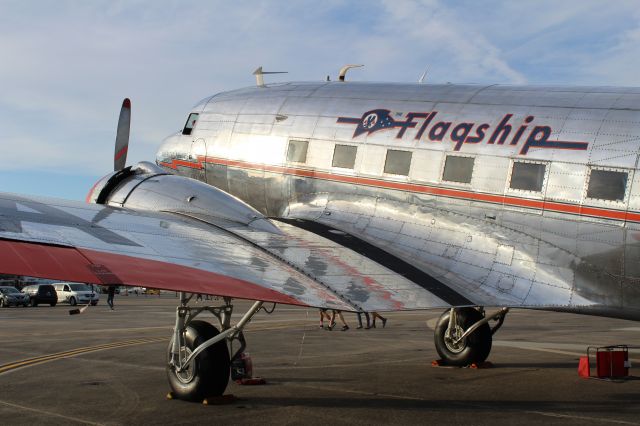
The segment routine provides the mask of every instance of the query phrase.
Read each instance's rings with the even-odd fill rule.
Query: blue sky
[[[415,82],[426,67],[430,67],[429,82],[456,82],[640,86],[640,10],[637,1],[544,0],[530,1],[352,1],[240,2],[218,1],[22,1],[0,0],[0,147],[0,191],[83,199],[95,180],[111,171],[117,114],[123,97],[131,97],[133,105],[132,133],[128,164],[152,159],[161,140],[182,126],[189,108],[203,97],[217,92],[254,84],[253,69],[262,64],[266,70],[289,70],[287,75],[270,80],[320,80],[330,73],[333,77],[344,63],[363,63],[366,67],[351,73],[352,80]]]

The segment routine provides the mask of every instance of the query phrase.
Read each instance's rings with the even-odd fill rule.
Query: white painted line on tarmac
[[[323,370],[331,368],[346,368],[363,367],[363,362],[361,361],[351,363],[329,364],[306,366],[297,365],[275,366],[270,367],[268,366],[259,365],[259,370],[284,370],[307,369],[318,369]],[[426,358],[424,356],[417,358],[411,358],[399,360],[377,361],[367,362],[366,366],[375,365],[381,365],[400,364],[418,361],[426,362]]]
[[[496,346],[509,347],[531,351],[535,351],[560,354],[564,355],[577,356],[575,357],[585,356],[587,348],[585,345],[577,344],[554,343],[548,342],[516,341],[498,340],[494,340],[492,345]],[[427,327],[434,329],[439,318],[433,318],[426,321]],[[640,359],[630,358],[632,362],[640,363]],[[624,330],[632,331],[636,327],[630,327]]]
[[[0,404],[14,408],[28,411],[47,416],[51,416],[83,424],[92,425],[96,425],[100,426],[105,425],[102,423],[98,423],[87,420],[52,412],[39,409],[32,408],[17,404],[12,403],[5,401],[0,400]]]
[[[538,414],[543,416],[559,418],[575,419],[580,420],[584,420],[596,422],[601,423],[624,424],[625,425],[637,425],[640,423],[606,418],[599,418],[582,416],[570,415],[558,413],[538,411],[524,411],[527,413],[534,414]]]
[[[640,327],[636,327],[630,326],[632,327],[615,328],[611,330],[616,331],[629,331],[636,332],[640,331]]]
[[[426,323],[427,327],[433,330],[434,330],[437,323],[439,319],[439,317],[435,317],[437,318],[432,318],[426,321]]]

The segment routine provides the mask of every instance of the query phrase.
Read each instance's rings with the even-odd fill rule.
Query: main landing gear
[[[502,325],[509,308],[504,308],[487,316],[482,308],[465,307],[463,308],[452,308],[446,311],[440,316],[434,331],[434,340],[436,349],[441,358],[441,363],[445,365],[462,366],[481,363],[486,360],[491,350],[493,335]],[[498,320],[497,324],[491,328],[488,323],[492,320]]]
[[[203,401],[211,397],[221,396],[226,389],[229,379],[231,362],[243,352],[246,345],[242,330],[262,306],[262,302],[255,302],[253,305],[236,325],[231,326],[231,317],[233,306],[229,298],[224,298],[224,304],[220,306],[192,307],[188,305],[194,294],[180,293],[180,305],[177,309],[176,321],[172,338],[167,351],[167,375],[171,390],[171,397],[191,401]],[[220,330],[208,322],[193,319],[204,311],[212,313],[220,322]],[[233,352],[234,341],[239,343],[239,348]]]

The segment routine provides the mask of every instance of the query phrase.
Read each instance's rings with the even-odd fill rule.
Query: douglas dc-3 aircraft
[[[167,356],[167,373],[174,396],[194,401],[225,392],[231,361],[245,348],[244,327],[266,302],[353,311],[388,311],[445,309],[435,329],[435,348],[448,364],[465,365],[487,359],[494,334],[510,308],[549,310],[640,320],[640,88],[406,84],[330,82],[264,84],[260,74],[257,86],[208,96],[188,112],[184,129],[164,140],[154,162],[125,167],[131,109],[128,98],[123,104],[116,141],[115,171],[94,184],[84,203],[0,194],[0,272],[100,284],[139,285],[182,292]],[[216,294],[225,302],[203,309],[190,306],[193,293]],[[238,298],[256,301],[235,325],[231,323],[232,300]],[[194,317],[207,310],[219,319],[219,328]]]

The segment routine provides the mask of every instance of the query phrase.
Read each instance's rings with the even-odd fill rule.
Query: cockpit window
[[[191,113],[189,116],[182,132],[183,135],[191,135],[192,131],[195,126],[198,119],[199,114],[197,113]]]

